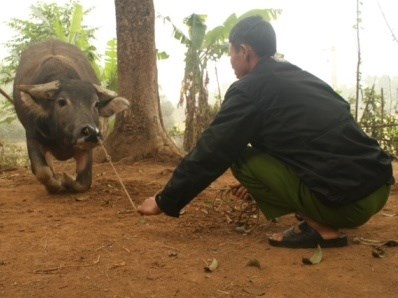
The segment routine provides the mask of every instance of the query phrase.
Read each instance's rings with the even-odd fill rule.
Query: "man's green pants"
[[[339,207],[329,207],[320,202],[289,167],[267,154],[263,153],[252,147],[247,147],[237,162],[231,168],[235,177],[242,185],[246,187],[257,203],[259,207],[268,220],[291,213],[296,213],[304,215],[312,219],[318,223],[334,228],[351,228],[359,226],[365,223],[376,213],[381,210],[387,201],[390,189],[389,185],[383,186],[376,191],[365,198],[350,204]]]

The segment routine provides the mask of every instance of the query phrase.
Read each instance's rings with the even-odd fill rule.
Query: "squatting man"
[[[189,203],[212,182],[230,168],[239,183],[231,187],[233,194],[242,199],[251,195],[264,215],[269,220],[294,212],[300,220],[298,224],[284,232],[273,234],[268,240],[270,245],[289,248],[340,247],[348,245],[347,236],[338,229],[356,227],[365,223],[385,205],[394,180],[392,172],[391,158],[382,150],[377,142],[364,133],[351,115],[349,104],[327,84],[315,76],[288,62],[275,60],[276,46],[276,37],[273,27],[259,16],[244,18],[230,32],[230,62],[238,80],[229,87],[219,112],[209,127],[204,131],[193,150],[187,154],[176,168],[170,180],[160,192],[144,201],[137,209],[143,215],[155,215],[163,213],[169,216],[178,217],[181,209]]]

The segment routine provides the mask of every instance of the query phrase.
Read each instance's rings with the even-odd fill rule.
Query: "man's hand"
[[[230,185],[231,191],[231,193],[235,196],[242,200],[248,200],[252,197],[251,196],[248,191],[243,185],[240,184]]]
[[[137,211],[142,215],[157,215],[162,213],[161,209],[158,206],[155,200],[155,196],[153,196],[151,197],[146,199],[142,204],[137,207]]]

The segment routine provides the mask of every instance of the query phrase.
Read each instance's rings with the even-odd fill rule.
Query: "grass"
[[[26,144],[22,142],[23,143],[0,143],[0,170],[21,167],[25,167],[29,165],[29,160],[26,147]]]

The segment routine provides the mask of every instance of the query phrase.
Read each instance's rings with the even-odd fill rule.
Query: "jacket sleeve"
[[[171,178],[163,190],[156,197],[156,201],[160,209],[169,216],[178,217],[181,209],[188,204],[191,200],[228,169],[255,135],[260,124],[258,100],[249,97],[242,91],[232,85],[227,92],[223,103],[219,112],[216,116],[212,123],[203,133],[198,141],[196,146],[181,162],[176,168]]]

